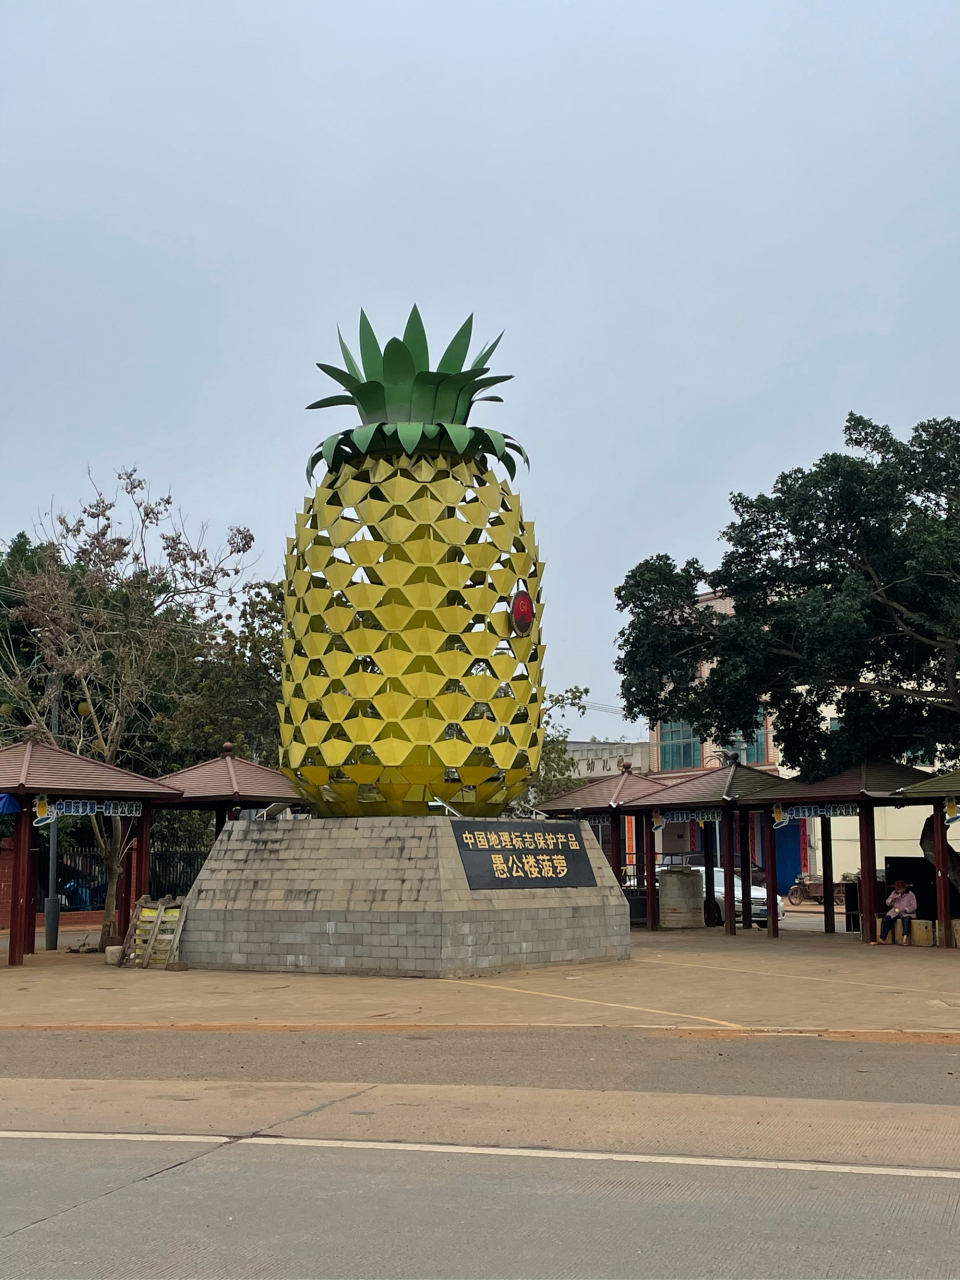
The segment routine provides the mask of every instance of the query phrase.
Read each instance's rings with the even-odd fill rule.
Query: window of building
[[[753,765],[766,763],[766,734],[761,730],[750,741],[740,738],[734,740],[732,749],[737,752],[741,763],[748,765]]]
[[[690,725],[683,722],[663,722],[660,726],[660,767],[663,771],[700,767],[702,758],[701,742]]]

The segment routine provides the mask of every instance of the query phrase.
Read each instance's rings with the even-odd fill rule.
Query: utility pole
[[[55,816],[49,826],[49,853],[48,894],[44,903],[45,933],[45,947],[47,951],[56,951],[58,947],[60,908],[57,879],[57,837],[58,833],[57,820]],[[59,708],[61,689],[61,677],[53,676],[53,699],[51,709],[51,732],[55,745],[58,745],[59,723]]]

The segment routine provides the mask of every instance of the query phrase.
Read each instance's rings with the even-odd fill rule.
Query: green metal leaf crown
[[[391,338],[382,350],[370,322],[361,309],[359,335],[362,369],[337,330],[346,370],[320,362],[317,367],[345,389],[345,394],[331,395],[307,406],[308,410],[352,404],[359,412],[362,425],[327,437],[310,456],[307,469],[308,482],[321,460],[333,471],[345,463],[372,454],[406,452],[451,453],[464,459],[496,455],[513,479],[516,473],[515,453],[530,465],[525,451],[513,438],[495,431],[466,425],[472,406],[479,401],[503,402],[501,396],[478,394],[511,379],[512,375],[489,376],[488,360],[498,346],[503,334],[481,350],[468,368],[464,369],[472,334],[473,316],[469,317],[450,341],[435,371],[430,369],[428,342],[419,310],[414,304],[401,339]]]

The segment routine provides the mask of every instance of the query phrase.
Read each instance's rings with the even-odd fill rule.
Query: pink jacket
[[[917,903],[914,893],[908,889],[903,895],[898,895],[895,890],[888,897],[886,901],[891,908],[886,914],[891,917],[902,916],[916,917]]]

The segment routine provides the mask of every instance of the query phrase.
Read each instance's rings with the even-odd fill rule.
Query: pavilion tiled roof
[[[930,775],[923,770],[891,761],[870,761],[853,767],[826,779],[808,784],[792,781],[788,785],[793,788],[793,794],[785,799],[794,799],[799,802],[816,801],[855,801],[862,797],[882,799],[901,789],[929,779]]]
[[[666,788],[665,784],[647,776],[625,771],[591,782],[538,805],[539,810],[552,814],[564,814],[576,811],[606,811],[612,808],[626,808],[647,795],[663,792]]]
[[[636,807],[647,809],[697,805],[712,805],[753,800],[775,802],[784,798],[796,787],[775,775],[736,762],[722,767],[709,769],[697,776],[664,788],[656,797],[646,797],[636,803]]]
[[[960,768],[947,773],[933,776],[927,775],[923,781],[904,787],[897,792],[897,796],[902,795],[904,799],[935,799],[949,797],[960,796]]]
[[[19,794],[44,794],[56,796],[84,796],[97,799],[114,797],[128,799],[176,801],[179,797],[179,791],[175,783],[153,779],[73,753],[46,743],[27,741],[0,749],[0,792]]]
[[[216,758],[168,775],[163,780],[183,793],[175,802],[186,808],[189,801],[218,802],[241,807],[264,805],[285,801],[302,803],[302,799],[287,777],[280,771],[234,756],[229,744],[225,744],[223,752]]]

